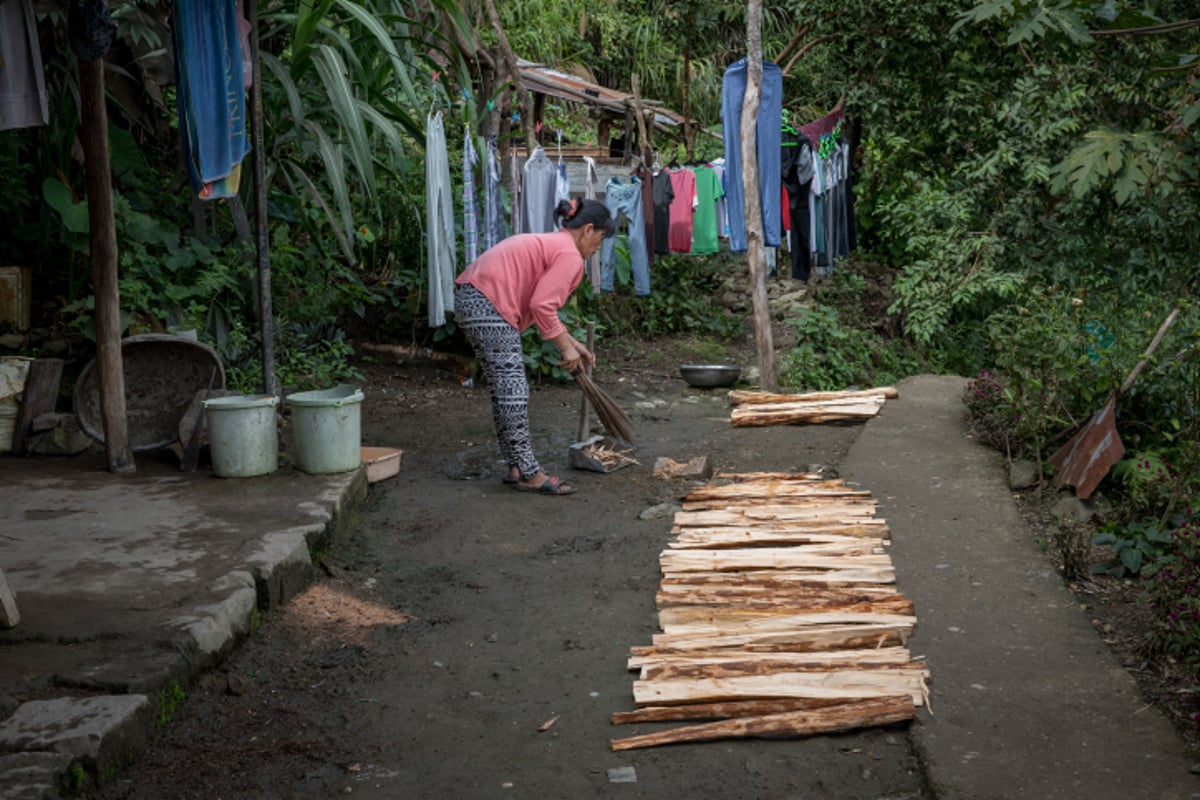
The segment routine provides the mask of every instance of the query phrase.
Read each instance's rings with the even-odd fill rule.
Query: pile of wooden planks
[[[730,403],[735,406],[731,414],[731,422],[736,427],[750,427],[802,423],[818,423],[870,418],[877,415],[885,400],[897,398],[899,393],[893,386],[858,391],[820,392],[800,394],[781,394],[736,390],[729,392]]]
[[[757,473],[734,477],[734,483],[692,491],[675,517],[672,541],[660,557],[663,578],[657,598],[661,631],[648,647],[634,647],[627,666],[641,673],[632,690],[637,711],[614,713],[613,724],[692,720],[715,720],[610,741],[613,751],[744,736],[810,735],[910,720],[926,702],[928,673],[923,662],[913,659],[905,645],[916,622],[912,602],[896,591],[886,522],[875,515],[877,505],[871,494],[813,474]]]

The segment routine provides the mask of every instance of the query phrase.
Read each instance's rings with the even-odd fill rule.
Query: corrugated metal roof
[[[582,103],[600,108],[619,116],[624,116],[626,109],[633,107],[633,95],[604,87],[540,64],[518,59],[518,67],[523,85],[530,91],[555,96],[569,101]],[[682,125],[685,119],[682,115],[663,107],[661,102],[642,98],[643,107],[654,112],[656,125],[664,129]]]

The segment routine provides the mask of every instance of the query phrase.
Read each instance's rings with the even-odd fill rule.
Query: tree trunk
[[[120,305],[118,281],[118,256],[113,209],[103,60],[79,61],[80,133],[84,148],[90,232],[91,273],[95,300],[94,322],[97,346],[96,362],[102,423],[108,469],[115,473],[132,472],[135,467],[129,442],[120,331]]]
[[[252,159],[254,182],[256,242],[252,250],[257,256],[256,281],[261,343],[262,391],[266,394],[275,394],[273,313],[271,283],[269,226],[265,161],[264,112],[262,96],[262,81],[259,50],[258,0],[248,0],[247,7],[251,29],[251,60],[252,64],[251,111]]]
[[[763,229],[757,158],[757,117],[760,105],[762,81],[761,0],[750,0],[747,21],[747,87],[743,100],[740,129],[743,170],[744,209],[755,325],[755,337],[758,350],[761,388],[772,392],[777,387],[775,373],[773,340],[766,284],[766,264],[763,246]]]
[[[521,113],[526,139],[527,153],[531,153],[537,144],[534,126],[533,105],[528,91],[522,83],[516,57],[507,38],[496,7],[495,0],[485,0],[486,11],[497,35],[499,45],[516,94],[517,103]]]

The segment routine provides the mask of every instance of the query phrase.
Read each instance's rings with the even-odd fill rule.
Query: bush
[[[1200,673],[1200,515],[1189,509],[1172,530],[1169,554],[1163,561],[1163,566],[1149,583],[1147,597],[1154,616],[1154,624],[1150,634],[1150,644],[1154,649],[1183,661]]]
[[[967,408],[970,427],[977,440],[1004,453],[1011,461],[1023,454],[1024,446],[1018,433],[1020,412],[1001,376],[990,370],[981,370],[976,377],[968,382],[964,391],[963,401]]]

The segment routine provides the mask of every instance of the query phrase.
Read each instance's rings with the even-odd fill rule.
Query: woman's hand
[[[559,363],[563,368],[572,373],[587,366],[595,366],[595,356],[583,345],[565,332],[553,340],[560,350],[561,357]]]

